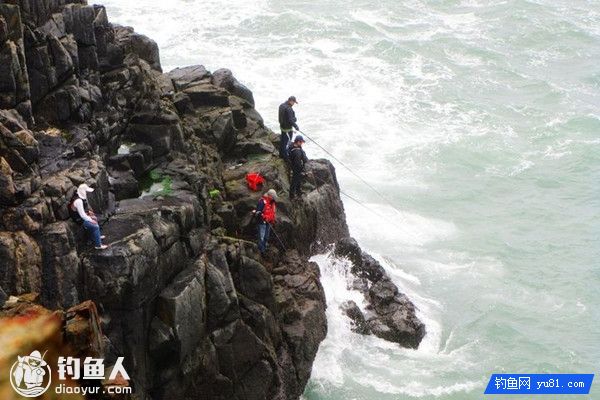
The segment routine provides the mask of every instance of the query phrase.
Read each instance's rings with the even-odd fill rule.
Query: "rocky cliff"
[[[348,235],[334,167],[326,160],[311,160],[309,170],[318,178],[318,187],[307,184],[304,200],[291,204],[286,194],[289,185],[287,167],[276,155],[277,136],[266,127],[254,107],[253,94],[226,69],[210,72],[200,65],[162,72],[157,44],[130,28],[110,24],[105,7],[72,0],[0,0],[0,303],[13,295],[40,293],[39,302],[47,308],[65,310],[90,299],[98,307],[97,332],[101,340],[94,350],[110,362],[123,355],[138,399],[297,399],[304,390],[318,346],[326,336],[325,300],[317,265],[308,261],[309,255]],[[283,244],[273,243],[266,258],[257,255],[251,213],[261,193],[248,190],[244,176],[251,171],[260,172],[279,193],[277,234]],[[69,220],[67,205],[77,185],[85,182],[96,189],[89,197],[90,204],[101,217],[103,233],[110,248],[101,252],[92,248],[82,227]]]

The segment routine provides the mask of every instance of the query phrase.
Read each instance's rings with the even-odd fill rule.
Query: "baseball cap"
[[[269,189],[266,194],[276,200],[277,198],[277,194],[275,190],[273,189]]]
[[[87,199],[87,193],[93,192],[95,190],[87,185],[87,184],[84,183],[78,186],[77,192],[78,196],[82,199]]]

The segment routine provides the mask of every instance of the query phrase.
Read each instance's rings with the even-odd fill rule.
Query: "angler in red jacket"
[[[259,199],[256,209],[252,212],[258,217],[258,247],[259,251],[263,256],[266,251],[268,241],[271,229],[271,225],[275,222],[276,216],[276,203],[277,195],[275,189],[271,189]]]

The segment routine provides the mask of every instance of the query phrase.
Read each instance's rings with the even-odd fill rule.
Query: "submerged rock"
[[[340,305],[340,309],[349,317],[353,324],[352,331],[361,334],[370,334],[371,330],[367,323],[367,322],[363,313],[356,303],[352,300],[348,300]]]

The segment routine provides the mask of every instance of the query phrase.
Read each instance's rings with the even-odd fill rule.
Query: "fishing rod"
[[[279,236],[274,229],[274,228],[271,223],[267,222],[267,223],[270,227],[271,230],[279,243],[285,252],[287,252],[287,248],[286,247],[283,243]]]
[[[359,175],[355,172],[348,166],[336,157],[330,152],[309,136],[302,131],[298,130],[301,134],[310,140],[315,144],[333,159],[335,160],[346,169],[361,181],[375,193],[390,206],[397,212],[400,213],[400,209],[399,211],[394,204],[375,188]],[[342,194],[344,193],[340,191]],[[346,196],[350,198],[350,196]]]
[[[268,222],[263,220],[269,226],[275,237],[285,252],[287,252],[287,249],[283,242],[279,236],[276,232],[272,224]],[[256,220],[257,216],[257,213],[253,213],[252,217],[251,218],[250,223],[252,223]]]

